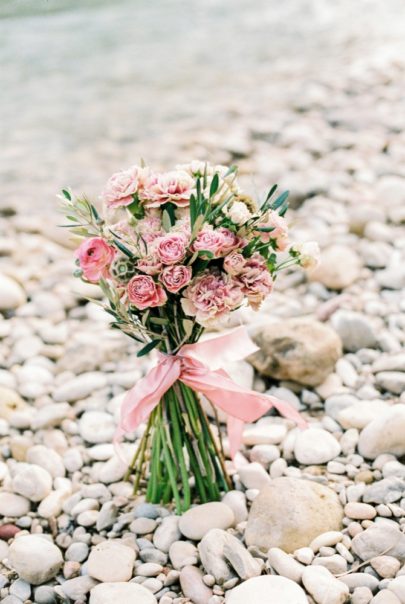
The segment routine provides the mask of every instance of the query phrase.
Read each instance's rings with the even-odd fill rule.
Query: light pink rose
[[[232,252],[224,258],[224,269],[228,274],[232,275],[236,275],[242,271],[245,264],[245,260],[242,254],[236,252]]]
[[[166,266],[163,270],[159,278],[167,290],[173,293],[176,293],[190,282],[192,275],[192,271],[191,267],[182,265],[175,265],[171,266]]]
[[[155,253],[161,262],[166,265],[170,265],[180,263],[184,260],[186,253],[186,245],[187,241],[185,237],[182,233],[169,233],[164,236],[159,238],[155,241],[154,250]]]
[[[147,275],[137,275],[132,277],[127,286],[127,292],[129,301],[139,310],[143,310],[147,308],[160,306],[164,305],[167,300],[167,297],[165,292],[161,285],[155,282],[151,276]]]
[[[236,308],[243,302],[243,295],[240,286],[232,280],[230,276],[225,273],[206,271],[193,280],[183,293],[184,296],[181,301],[182,306],[186,315],[195,316],[197,322],[203,325],[223,317]]]
[[[148,168],[142,168],[138,166],[133,166],[125,170],[113,174],[107,182],[101,196],[102,201],[106,203],[107,207],[114,208],[130,205],[133,201],[133,197],[135,193],[142,190],[145,181],[150,172]]]
[[[256,234],[260,236],[261,240],[265,243],[268,243],[272,239],[275,243],[275,249],[279,251],[284,251],[288,246],[288,227],[285,219],[276,212],[274,211],[270,211],[264,220],[257,225],[259,227],[270,227],[273,229],[269,232],[256,231]]]
[[[225,244],[225,240],[224,236],[220,231],[220,229],[211,229],[206,227],[201,230],[192,244],[191,249],[192,252],[205,251],[211,252],[215,257],[219,257],[223,248]]]
[[[247,297],[251,307],[257,310],[265,297],[269,295],[272,291],[273,283],[271,276],[267,268],[265,259],[259,253],[255,253],[249,258],[245,260],[243,268],[233,277],[235,281],[242,291]]]
[[[76,257],[77,257],[84,276],[89,281],[96,282],[102,278],[108,276],[108,269],[117,251],[103,239],[99,237],[95,237],[84,240],[75,253]]]
[[[137,265],[138,270],[149,275],[155,275],[159,274],[162,269],[162,264],[159,259],[156,255],[149,255],[139,259],[138,258]]]
[[[243,248],[246,244],[244,240],[228,229],[221,226],[217,231],[222,235],[222,244],[220,250],[220,255],[224,256],[234,250]]]
[[[193,178],[183,170],[174,170],[171,172],[166,172],[152,175],[145,184],[144,190],[140,193],[140,197],[147,207],[151,208],[160,206],[165,203],[170,202],[180,207],[184,207],[190,205],[190,196],[195,186]]]

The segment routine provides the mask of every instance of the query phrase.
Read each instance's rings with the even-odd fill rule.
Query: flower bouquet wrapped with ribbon
[[[76,252],[76,276],[87,282],[100,285],[105,297],[104,308],[112,317],[112,324],[139,343],[138,357],[156,350],[156,365],[125,395],[116,441],[133,432],[141,425],[145,428],[128,471],[136,489],[145,488],[147,501],[168,503],[174,501],[178,512],[186,510],[193,501],[205,502],[219,499],[221,493],[232,486],[227,473],[220,429],[214,432],[200,399],[203,394],[213,407],[226,413],[230,452],[234,456],[240,444],[244,422],[253,422],[274,406],[283,415],[301,423],[300,416],[286,402],[238,386],[222,368],[226,362],[243,358],[257,350],[243,327],[213,338],[200,340],[205,329],[222,322],[245,303],[256,309],[271,292],[278,270],[297,264],[309,266],[315,262],[313,244],[290,245],[284,216],[287,209],[287,191],[277,195],[274,185],[260,205],[243,193],[238,184],[236,168],[194,162],[160,174],[144,165],[135,166],[111,176],[101,195],[103,210],[99,212],[87,199],[73,196],[70,191],[63,191],[63,208],[73,233],[83,239]]]

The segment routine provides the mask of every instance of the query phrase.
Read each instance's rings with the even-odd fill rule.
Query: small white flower
[[[231,219],[233,223],[237,225],[241,225],[251,218],[252,214],[244,202],[236,201],[230,207],[225,210],[227,216]]]
[[[295,243],[292,249],[300,254],[299,264],[305,269],[313,269],[319,264],[320,260],[320,249],[318,243],[314,241],[307,241],[309,242]]]

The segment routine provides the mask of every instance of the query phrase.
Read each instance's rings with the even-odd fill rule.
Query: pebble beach
[[[163,4],[96,1],[50,3],[46,6],[7,2],[0,9],[0,66],[8,93],[2,100],[0,235],[0,601],[5,604],[245,604],[405,604],[405,117],[403,93],[405,85],[404,5],[400,2],[287,2],[280,6],[268,1],[187,3],[176,0]],[[227,461],[233,487],[220,501],[195,506],[179,517],[170,506],[152,505],[125,480],[126,466],[112,444],[123,396],[152,367],[153,357],[136,358],[137,344],[109,327],[109,316],[87,298],[101,299],[102,291],[73,277],[75,243],[59,225],[56,195],[66,185],[96,198],[110,173],[143,158],[164,169],[195,158],[239,166],[241,183],[254,195],[275,183],[290,190],[289,222],[292,240],[318,240],[322,262],[312,273],[295,268],[278,278],[273,293],[257,313],[243,308],[232,321],[245,324],[260,350],[249,359],[224,367],[237,382],[288,401],[309,422],[306,431],[272,412],[244,429],[243,445],[234,462]],[[122,445],[130,460],[144,426]],[[223,423],[225,452],[230,450]]]

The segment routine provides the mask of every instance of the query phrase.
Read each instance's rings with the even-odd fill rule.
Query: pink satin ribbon
[[[119,440],[125,433],[134,431],[141,423],[146,421],[150,414],[171,386],[178,380],[197,392],[204,394],[209,401],[227,414],[227,426],[231,455],[233,459],[241,444],[244,422],[254,422],[274,406],[285,417],[295,421],[297,425],[304,428],[307,424],[300,415],[290,404],[275,397],[255,392],[235,383],[221,367],[226,362],[238,361],[257,351],[258,347],[251,340],[245,327],[240,327],[232,331],[205,341],[184,345],[175,356],[159,353],[157,365],[126,394],[122,404],[120,421],[115,440]]]

